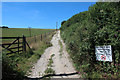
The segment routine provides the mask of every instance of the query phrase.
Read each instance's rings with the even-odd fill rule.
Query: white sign
[[[112,52],[111,45],[106,45],[104,46],[95,46],[95,48],[96,60],[101,61],[107,61],[112,62]]]

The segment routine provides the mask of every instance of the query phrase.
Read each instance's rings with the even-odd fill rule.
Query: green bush
[[[119,75],[118,71],[120,68],[120,66],[115,66],[120,64],[120,26],[120,2],[107,2],[103,3],[101,2],[97,2],[96,4],[90,7],[89,6],[89,10],[75,15],[68,20],[62,25],[60,29],[61,31],[61,36],[67,46],[67,48],[72,58],[74,63],[78,66],[75,67],[79,70],[81,68],[80,65],[85,65],[89,64],[89,65],[83,68],[83,71],[87,73],[90,78],[91,77],[93,76],[89,76],[89,74],[91,71],[93,72],[97,70],[101,72],[101,74],[104,73],[110,73],[117,76]],[[96,61],[95,49],[95,45],[96,46],[100,45],[111,45],[112,47],[113,62],[111,63],[107,62],[103,65],[102,66],[101,62]]]
[[[25,74],[25,73],[17,68],[17,58],[15,63],[11,58],[10,60],[8,56],[6,56],[6,55],[3,51],[2,60],[2,79],[19,79],[17,78],[22,79],[23,79]]]

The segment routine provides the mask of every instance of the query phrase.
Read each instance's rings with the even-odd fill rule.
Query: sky
[[[10,28],[27,28],[29,27],[33,28],[50,29],[56,29],[56,21],[58,24],[58,29],[61,25],[61,22],[65,20],[67,20],[72,17],[72,16],[81,12],[86,11],[88,10],[89,6],[91,6],[96,3],[94,2],[2,2],[2,25],[8,26]]]

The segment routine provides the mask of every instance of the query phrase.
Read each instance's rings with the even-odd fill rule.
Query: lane
[[[54,55],[53,59],[52,57],[53,63],[51,68],[55,71],[55,74],[67,74],[74,73],[76,72],[73,66],[68,54],[66,50],[66,46],[65,45],[60,37],[60,31],[57,31],[55,35],[53,37],[51,41],[51,42],[53,46],[46,49],[44,53],[41,57],[35,65],[34,63],[34,67],[32,69],[31,75],[27,77],[35,78],[39,78],[45,75],[44,71],[50,66],[48,66],[49,60],[52,54],[54,54]],[[79,78],[80,76],[76,74],[77,75],[62,76],[55,76],[52,78]],[[59,42],[60,40],[63,46],[63,48],[61,52],[60,51],[60,47],[61,49]]]
[[[33,69],[32,67],[32,72],[30,76],[27,77],[36,78],[42,77],[45,73],[43,72],[47,69],[47,65],[51,54],[52,47],[50,47],[46,49],[44,53],[41,57],[37,62],[36,65],[35,63]],[[48,52],[49,52],[49,53],[48,54]]]
[[[52,69],[57,73],[55,74],[63,74],[76,73],[76,71],[73,66],[72,63],[72,61],[71,61],[69,56],[66,50],[66,47],[64,43],[63,42],[63,41],[60,36],[60,31],[58,31],[55,37],[56,39],[56,41],[53,46],[54,46],[54,49],[58,49],[54,52],[55,54],[55,56],[53,58],[53,63],[54,61]],[[61,76],[64,78],[78,78],[81,76],[77,75],[71,75],[67,76]],[[59,41],[61,41],[63,47],[61,52],[60,50],[60,46]],[[60,77],[56,77],[54,78],[58,78]]]

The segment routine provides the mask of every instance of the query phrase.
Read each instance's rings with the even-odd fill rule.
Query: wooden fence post
[[[23,51],[26,52],[26,38],[23,34]]]
[[[19,53],[19,36],[18,38],[18,55]]]
[[[42,33],[41,35],[41,42],[42,40]]]
[[[45,39],[46,37],[46,32],[45,34]]]
[[[36,44],[36,36],[34,36],[35,42]]]

